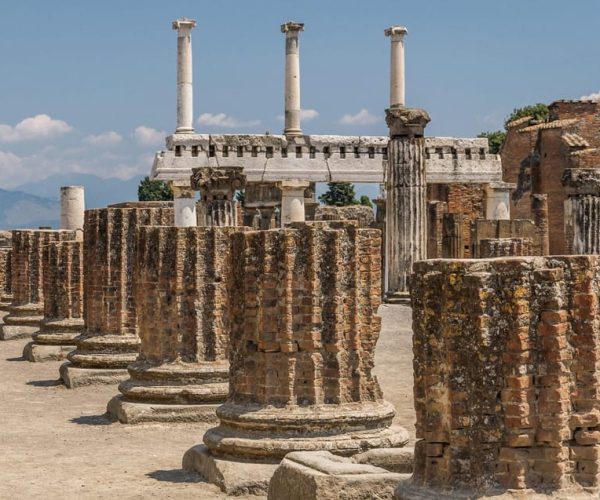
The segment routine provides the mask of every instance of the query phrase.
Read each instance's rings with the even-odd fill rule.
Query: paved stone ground
[[[0,498],[25,499],[40,497],[47,499],[135,499],[150,498],[181,499],[185,498],[206,499],[226,498],[218,488],[180,470],[181,458],[187,449],[200,442],[206,426],[183,424],[171,426],[156,424],[129,426],[110,422],[103,417],[107,401],[118,392],[115,386],[106,386],[68,390],[57,383],[59,362],[30,363],[20,358],[25,341],[0,341]],[[384,306],[380,310],[383,320],[382,334],[376,352],[376,372],[387,399],[397,407],[397,423],[405,426],[414,438],[414,417],[412,395],[412,362],[410,309],[404,306]]]

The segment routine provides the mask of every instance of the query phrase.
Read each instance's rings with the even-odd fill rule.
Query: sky
[[[482,131],[498,129],[513,108],[533,103],[578,98],[600,92],[600,2],[596,0],[410,0],[295,0],[111,0],[93,1],[2,0],[0,27],[0,188],[8,189],[58,173],[79,172],[124,179],[150,171],[154,153],[164,147],[164,137],[175,129],[176,36],[170,21],[183,16],[195,19],[198,25],[193,32],[194,111],[196,131],[204,133],[282,133],[283,121],[284,38],[279,25],[288,20],[306,23],[300,40],[303,131],[316,134],[386,135],[384,115],[389,93],[389,41],[382,32],[393,24],[407,25],[406,52],[406,105],[426,108],[432,118],[426,134],[441,136],[473,136]]]

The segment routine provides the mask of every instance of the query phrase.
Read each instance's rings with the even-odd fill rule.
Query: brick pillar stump
[[[43,286],[44,276],[43,248],[54,242],[76,240],[76,232],[68,230],[14,230],[12,240],[11,263],[11,280],[12,302],[8,308],[9,314],[4,317],[3,323],[0,327],[0,340],[8,340],[18,338],[26,338],[39,331],[41,322],[43,318],[44,298]]]
[[[8,314],[8,310],[13,298],[11,290],[11,257],[12,249],[9,245],[5,247],[0,247],[0,326],[3,322],[3,318]]]
[[[43,252],[44,278],[43,282],[44,302],[44,317],[41,323],[39,332],[33,334],[33,341],[24,347],[23,357],[28,360],[34,362],[65,359],[68,353],[75,349],[75,340],[83,331],[84,324],[83,315],[83,241],[66,241],[53,243],[44,247]]]
[[[381,232],[375,229],[360,229],[350,222],[295,223],[286,228],[233,234],[232,240],[233,275],[231,301],[232,319],[229,398],[216,412],[221,424],[206,432],[203,439],[205,446],[197,446],[188,451],[183,461],[184,468],[198,470],[205,478],[218,484],[227,492],[248,488],[265,491],[276,464],[290,451],[328,450],[340,455],[352,455],[367,449],[403,446],[409,438],[405,429],[391,426],[395,409],[383,399],[378,382],[372,374],[375,346],[382,326],[377,311],[381,301]],[[231,458],[256,465],[254,472],[243,477],[229,477],[236,472],[226,462]],[[215,478],[215,469],[224,479]],[[252,486],[246,484],[251,476]]]
[[[400,483],[394,495],[399,499],[446,498],[569,498],[600,498],[600,323],[597,318],[600,302],[600,256],[563,256],[558,257],[520,257],[474,260],[433,260],[416,263],[412,282],[413,306],[414,392],[417,421],[414,472],[411,479]]]
[[[143,225],[173,225],[174,213],[169,203],[149,202],[118,204],[101,209],[87,210],[85,214],[84,237],[84,332],[76,341],[77,348],[66,357],[69,361],[60,367],[60,376],[68,389],[84,385],[121,382],[128,377],[126,367],[136,360],[139,350],[139,342],[135,298],[133,292],[133,276],[136,265],[135,238],[137,229]]]
[[[122,394],[112,399],[107,410],[123,423],[190,421],[216,421],[215,408],[225,401],[228,393],[229,368],[228,355],[230,332],[229,303],[228,298],[231,266],[230,237],[237,228],[211,227],[142,227],[139,231],[134,285],[141,345],[138,360],[128,367],[129,379],[120,384],[119,389]]]

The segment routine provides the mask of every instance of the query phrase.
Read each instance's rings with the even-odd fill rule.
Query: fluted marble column
[[[300,70],[299,47],[299,34],[304,28],[304,23],[288,22],[281,26],[281,30],[286,36],[286,46],[285,83],[285,122],[284,135],[302,135],[300,119],[300,112],[301,108],[300,99]]]
[[[63,186],[60,188],[61,198],[61,229],[83,231],[85,206],[84,187],[82,186]]]
[[[178,53],[177,62],[177,124],[176,133],[191,133],[194,131],[193,124],[193,88],[192,81],[193,77],[192,62],[191,30],[196,27],[196,21],[191,19],[184,18],[173,21],[172,28],[178,31],[177,38],[177,49]]]

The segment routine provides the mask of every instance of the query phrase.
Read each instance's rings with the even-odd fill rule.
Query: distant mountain
[[[84,174],[70,173],[68,174],[56,174],[42,180],[23,184],[15,188],[15,190],[46,198],[59,200],[59,190],[61,186],[72,185],[82,185],[85,189],[85,200],[86,208],[100,208],[112,204],[127,201],[137,201],[137,187],[143,176],[136,176],[127,180],[112,178],[103,179],[92,174]]]
[[[41,226],[49,226],[55,228],[59,228],[60,210],[59,201],[56,199],[51,199],[33,195],[20,191],[11,191],[0,189],[0,229],[37,228]]]

